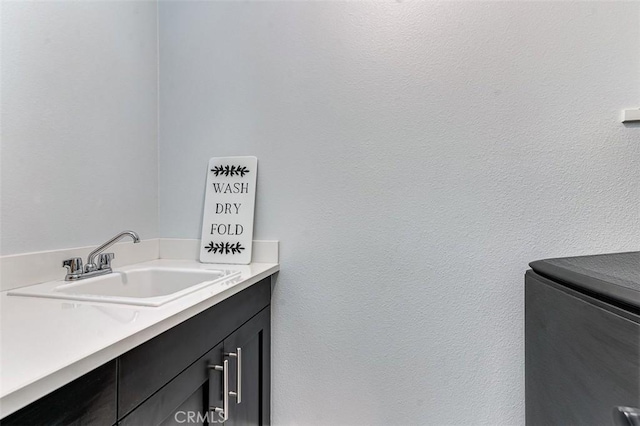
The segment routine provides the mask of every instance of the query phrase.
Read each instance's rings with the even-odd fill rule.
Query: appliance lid
[[[549,259],[534,261],[529,264],[534,271],[556,281],[592,292],[640,308],[640,251],[632,252]]]

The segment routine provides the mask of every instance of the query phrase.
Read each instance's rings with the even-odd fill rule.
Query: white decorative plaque
[[[207,175],[200,256],[200,262],[208,263],[250,264],[251,258],[257,172],[257,157],[214,157],[209,160]]]

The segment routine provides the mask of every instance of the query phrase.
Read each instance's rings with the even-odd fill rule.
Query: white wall
[[[523,424],[523,276],[529,261],[540,258],[638,249],[640,240],[640,129],[619,124],[620,109],[637,106],[640,99],[640,5],[636,3],[560,2],[556,3],[308,2],[160,2],[160,232],[163,237],[199,238],[207,159],[212,156],[258,155],[259,167],[256,237],[281,239],[282,269],[273,302],[273,424]]]
[[[137,230],[144,239],[158,236],[157,195],[157,3],[153,1],[117,2],[50,2],[2,1],[1,135],[1,254],[7,254],[99,244],[117,232],[127,228]]]

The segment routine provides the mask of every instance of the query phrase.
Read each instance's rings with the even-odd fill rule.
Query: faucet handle
[[[67,268],[68,275],[69,274],[76,274],[80,273],[80,275],[83,271],[83,268],[82,259],[78,257],[74,257],[74,258],[64,260],[62,263],[62,266]]]
[[[102,270],[111,268],[111,262],[114,257],[115,257],[114,253],[100,253],[99,258],[98,269]]]

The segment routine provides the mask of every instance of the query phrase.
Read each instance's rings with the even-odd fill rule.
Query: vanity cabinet
[[[230,425],[268,425],[270,421],[270,338],[269,334],[270,308],[266,307],[227,338],[193,363],[121,420],[118,425],[127,426],[223,423]],[[228,396],[225,398],[225,382]],[[224,410],[228,410],[225,417]]]
[[[266,278],[161,334],[0,421],[1,425],[50,425],[55,424],[130,425],[211,424],[220,423],[227,416],[226,425],[265,425],[270,423],[270,309],[271,279]],[[225,409],[226,413],[209,411],[210,406]],[[225,399],[225,375],[228,393]],[[242,401],[236,401],[239,393]]]
[[[526,422],[528,426],[601,425],[631,426],[637,409],[640,405],[640,312],[636,299],[640,293],[626,292],[640,285],[636,280],[640,279],[640,256],[612,255],[612,259],[597,257],[572,258],[570,262],[550,260],[531,263],[534,270],[527,272],[525,279],[525,362]]]

